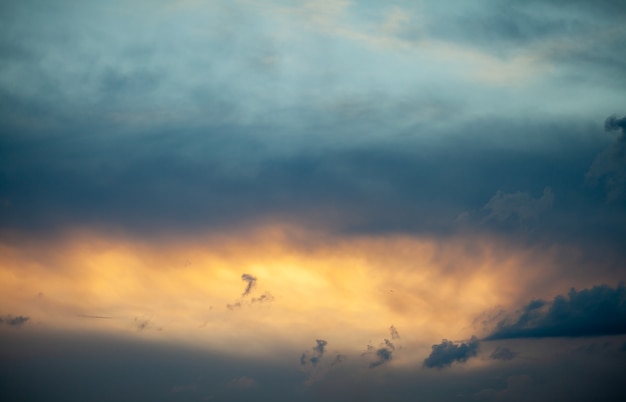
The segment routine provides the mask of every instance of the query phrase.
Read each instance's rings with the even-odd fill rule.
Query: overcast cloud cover
[[[376,1],[191,0],[121,1],[27,0],[0,4],[0,386],[0,399],[163,400],[382,400],[598,400],[625,400],[626,336],[626,3],[622,1]]]

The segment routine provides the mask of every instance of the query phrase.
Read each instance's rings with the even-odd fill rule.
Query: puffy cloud
[[[485,338],[486,340],[520,338],[596,336],[626,334],[626,289],[623,285],[613,288],[606,285],[602,285],[578,291],[572,288],[566,296],[560,295],[555,297],[553,301],[533,300],[522,309],[518,317],[508,317],[498,322],[492,333]]]
[[[437,368],[441,369],[451,365],[453,362],[465,362],[470,358],[476,356],[478,351],[479,342],[476,337],[472,337],[469,342],[457,344],[444,338],[440,344],[433,345],[431,353],[423,362],[425,367],[430,368]]]

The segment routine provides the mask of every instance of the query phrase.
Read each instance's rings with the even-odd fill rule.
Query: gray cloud
[[[476,356],[478,351],[479,342],[477,338],[472,337],[469,342],[457,344],[444,338],[441,343],[432,346],[431,354],[425,359],[423,363],[425,367],[442,369],[449,366],[455,362],[465,362],[472,357]]]
[[[626,288],[622,285],[612,288],[606,285],[602,285],[578,291],[572,288],[566,296],[559,295],[550,302],[539,300],[533,300],[522,309],[519,317],[508,317],[498,322],[492,333],[484,339],[488,340],[520,338],[562,337],[597,336],[626,334]]]
[[[3,317],[0,317],[0,324],[5,324],[14,327],[20,327],[29,321],[30,317],[26,316],[19,315],[17,316],[7,315]]]

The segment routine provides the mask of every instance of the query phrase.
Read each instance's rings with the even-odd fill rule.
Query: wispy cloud
[[[250,294],[251,290],[255,287],[257,280],[257,278],[249,274],[244,273],[241,277],[242,280],[247,283],[243,293],[242,292],[242,297],[244,297]]]

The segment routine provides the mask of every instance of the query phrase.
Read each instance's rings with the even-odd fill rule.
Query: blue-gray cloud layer
[[[358,2],[348,6],[303,8],[268,1],[263,7],[220,1],[204,5],[189,3],[98,3],[29,1],[3,5],[0,46],[0,218],[4,231],[42,233],[78,226],[112,227],[143,234],[213,230],[279,221],[306,224],[341,232],[379,232],[450,233],[460,228],[503,232],[532,231],[532,237],[613,243],[626,233],[626,209],[619,197],[623,164],[606,173],[603,152],[613,155],[610,136],[601,132],[605,116],[623,112],[624,105],[615,103],[626,84],[604,73],[618,67],[624,27],[615,20],[623,9],[607,1],[590,9],[582,2],[564,12],[559,3],[483,2],[473,7],[461,2],[453,11],[431,2],[419,9],[404,1],[387,6]],[[578,39],[588,31],[604,39],[602,48]],[[537,63],[513,71],[515,54]],[[505,81],[491,82],[480,74],[486,69]],[[508,75],[528,84],[507,86]],[[431,64],[419,57],[424,51],[435,59]],[[582,55],[589,59],[585,68],[578,68]],[[596,178],[609,184],[594,185]]]

